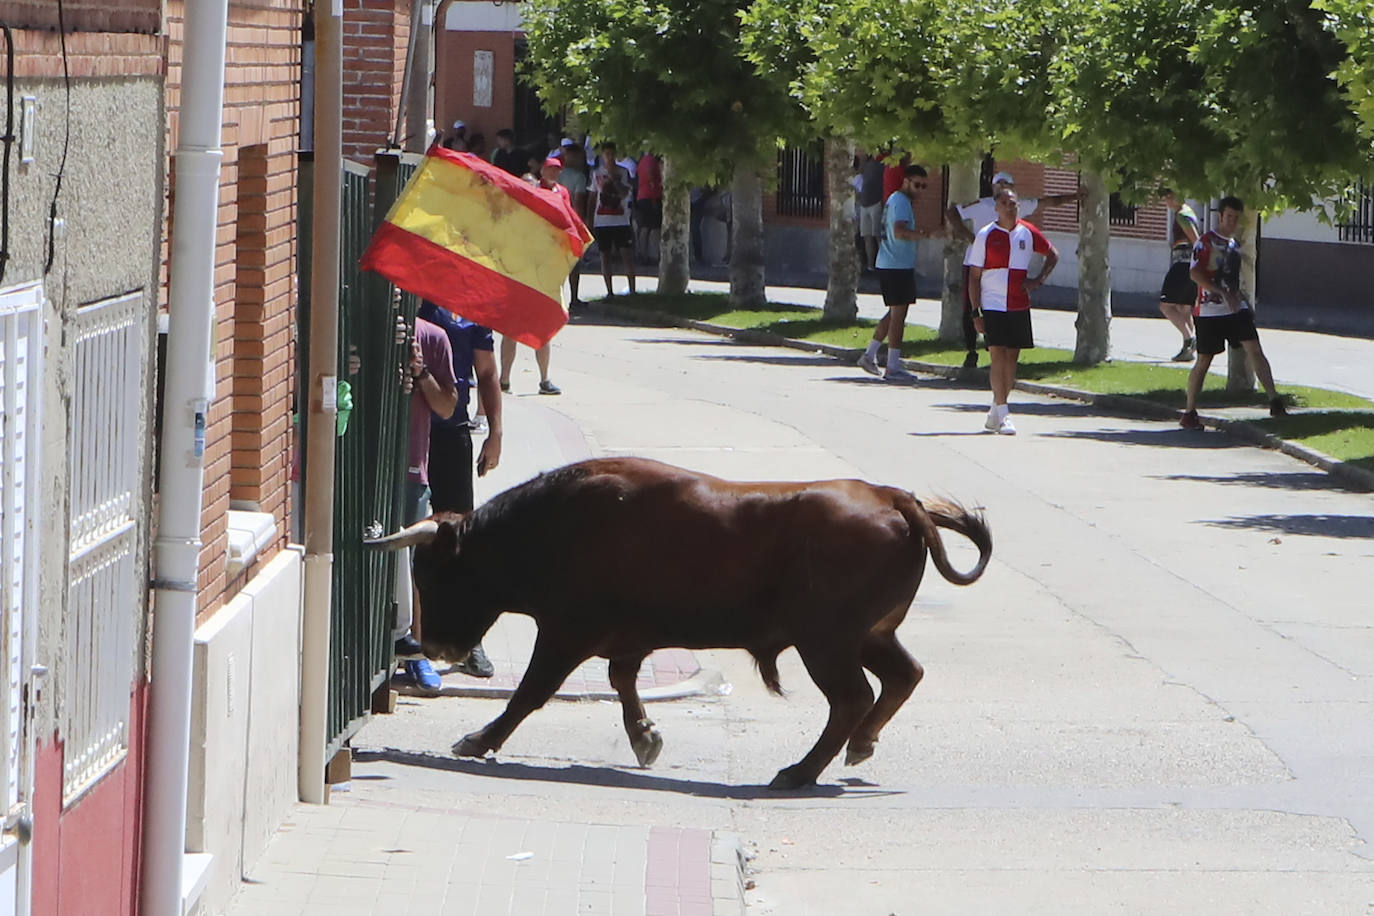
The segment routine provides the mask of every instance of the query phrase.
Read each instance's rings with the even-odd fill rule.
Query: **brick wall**
[[[157,32],[160,24],[161,0],[64,0],[61,10],[63,27],[68,31],[120,33],[138,32],[151,34]],[[59,24],[58,6],[55,0],[6,0],[2,20],[13,29],[57,29]]]
[[[515,112],[515,34],[508,32],[471,32],[440,30],[438,34],[435,79],[435,121],[442,134],[446,134],[454,121],[460,118],[467,123],[469,137],[474,133],[484,134],[488,151],[495,147],[495,133],[502,128],[514,128]],[[492,51],[493,57],[492,106],[479,108],[473,105],[474,53],[479,50]]]
[[[343,30],[343,145],[345,158],[371,166],[377,149],[387,145],[395,127],[409,37],[409,2],[405,0],[345,0]]]
[[[208,420],[202,519],[201,617],[216,609],[248,579],[244,574],[231,581],[226,577],[227,512],[231,498],[251,500],[276,517],[280,540],[264,552],[264,561],[279,549],[289,531],[291,423],[295,311],[296,149],[299,133],[300,31],[305,0],[232,0],[229,10],[222,164],[214,279],[216,394]],[[180,96],[184,0],[167,0],[167,62],[168,150],[175,150]],[[170,219],[175,178],[172,174],[167,213]],[[166,253],[164,249],[163,304],[165,308]]]
[[[1165,207],[1158,205],[1137,207],[1133,225],[1112,225],[1111,230],[1112,237],[1162,241],[1167,239],[1168,213]],[[1043,174],[1043,194],[1073,193],[1079,188],[1078,171],[1064,168],[1034,167],[1039,168]],[[1048,230],[1078,233],[1078,207],[1067,205],[1046,210],[1038,221]]]
[[[67,34],[65,41],[67,70],[72,79],[154,76],[164,73],[163,42],[158,36],[145,34],[97,33]],[[14,75],[18,78],[59,78],[63,76],[62,40],[56,31],[31,31],[18,28],[11,22],[15,43],[15,60]]]

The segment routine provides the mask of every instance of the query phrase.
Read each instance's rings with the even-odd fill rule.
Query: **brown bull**
[[[526,716],[549,700],[567,676],[592,655],[609,659],[609,680],[620,696],[626,732],[640,765],[651,765],[663,746],[636,690],[636,676],[646,655],[659,648],[742,648],[752,653],[767,688],[780,693],[776,659],[785,648],[794,647],[830,706],[829,720],[814,747],[797,763],[780,771],[770,784],[776,789],[810,785],[848,740],[847,765],[869,758],[880,731],[917,686],[924,671],[895,637],[922,580],[927,549],[943,577],[961,586],[979,579],[991,555],[991,535],[981,515],[945,501],[924,505],[908,492],[855,480],[811,482],[731,482],[650,460],[610,457],[571,464],[509,489],[467,516],[437,516],[373,544],[395,548],[415,544],[414,577],[424,609],[423,648],[432,659],[462,660],[504,610],[532,616],[539,630],[529,667],[501,716],[454,744],[454,754],[479,757],[498,749]],[[968,574],[951,567],[937,529],[955,530],[976,544],[980,559]],[[864,668],[882,682],[876,704]]]

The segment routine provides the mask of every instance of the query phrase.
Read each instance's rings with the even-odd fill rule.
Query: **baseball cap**
[[[577,147],[579,144],[573,139],[568,137],[564,137],[561,141],[561,146],[566,146]]]
[[[1010,172],[1000,171],[993,176],[992,183],[995,184],[1002,183],[1015,185],[1015,180]]]
[[[455,120],[453,124],[453,129],[455,130],[465,128],[465,122],[462,120]]]
[[[548,156],[544,161],[544,166],[551,167],[563,168],[564,164],[561,158],[557,156]]]

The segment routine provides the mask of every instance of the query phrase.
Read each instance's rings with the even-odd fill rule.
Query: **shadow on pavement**
[[[1151,480],[1188,481],[1238,486],[1248,486],[1272,489],[1313,490],[1345,489],[1327,473],[1315,472],[1245,472],[1228,475],[1151,475]]]
[[[1242,440],[1221,434],[1209,434],[1175,427],[1163,429],[1065,431],[1042,433],[1045,437],[1062,438],[1089,439],[1109,443],[1162,447],[1206,449],[1232,449],[1253,447]]]
[[[1374,517],[1368,516],[1333,515],[1289,515],[1267,514],[1245,517],[1233,517],[1228,519],[1200,521],[1196,523],[1222,528],[1279,532],[1294,535],[1304,535],[1353,539],[1374,539]]]
[[[740,353],[728,355],[701,355],[693,358],[708,361],[733,361],[772,365],[811,366],[834,365],[835,361],[834,357],[803,354],[770,356],[757,354]]]
[[[646,772],[632,772],[617,768],[574,765],[558,767],[500,761],[496,759],[453,758],[389,748],[379,749],[354,749],[355,762],[381,761],[493,778],[573,784],[677,793],[696,797],[745,800],[766,799],[894,796],[904,793],[892,790],[870,790],[863,786],[819,785],[797,790],[773,790],[764,785],[725,785],[720,783],[679,779],[650,775]]]
[[[1023,416],[1077,417],[1097,415],[1103,413],[1100,409],[1088,404],[1073,402],[1010,402],[1012,417]],[[933,405],[938,408],[964,413],[985,414],[989,411],[989,402],[980,403],[949,403]]]

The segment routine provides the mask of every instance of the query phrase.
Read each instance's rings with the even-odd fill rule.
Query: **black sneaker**
[[[395,657],[399,660],[411,660],[424,659],[425,657],[421,644],[410,635],[406,634],[395,641],[394,648]]]
[[[557,395],[561,394],[561,390],[555,384],[548,380],[544,380],[539,385],[538,392],[542,395]]]
[[[967,353],[961,368],[970,369],[978,368],[978,354],[972,351]]]
[[[1188,410],[1182,416],[1180,420],[1180,426],[1185,429],[1194,430],[1202,430],[1204,427],[1196,411],[1197,410]]]
[[[454,671],[478,678],[491,678],[494,674],[494,667],[484,651],[482,646],[478,643],[463,661],[453,667]]]
[[[1289,415],[1283,396],[1277,396],[1270,401],[1269,410],[1271,417],[1281,417]]]

